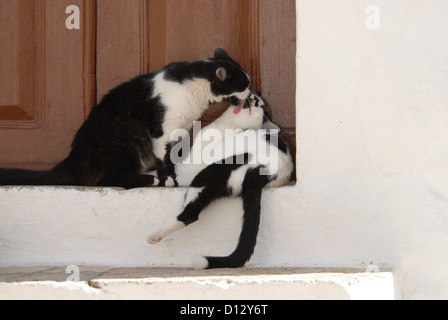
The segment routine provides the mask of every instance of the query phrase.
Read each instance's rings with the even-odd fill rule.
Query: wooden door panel
[[[216,47],[222,47],[249,72],[254,82],[259,78],[259,71],[251,58],[255,54],[252,49],[255,45],[251,41],[258,32],[254,24],[258,22],[253,8],[257,1],[224,0],[220,1],[194,0],[189,1],[175,0],[167,0],[165,6],[165,25],[153,25],[150,31],[152,33],[164,30],[165,40],[163,52],[164,56],[161,60],[165,63],[186,60],[194,60],[212,56]],[[203,126],[216,119],[225,109],[225,104],[212,106],[202,117]],[[153,44],[153,48],[160,47]]]
[[[150,4],[150,18],[156,15],[158,20],[150,25],[150,36],[159,38],[151,42],[150,49],[152,57],[150,69],[155,71],[169,62],[198,59],[210,56],[217,46],[225,48],[251,75],[253,87],[261,92],[272,112],[272,118],[282,129],[284,135],[295,155],[295,100],[296,82],[295,71],[296,49],[296,33],[295,0],[274,1],[270,0],[252,0],[248,1],[232,0],[211,1],[207,0],[168,0],[157,2],[157,6]],[[204,126],[212,121],[223,112],[225,106],[215,106],[207,111],[201,119]]]
[[[169,22],[166,27],[166,62],[186,60],[194,60],[212,56],[214,49],[218,46],[225,48],[229,54],[245,61],[245,55],[248,45],[242,46],[244,41],[241,38],[241,26],[240,19],[243,11],[241,8],[247,6],[247,1],[231,0],[218,1],[196,0],[187,1],[177,0],[167,0],[166,11],[166,18]]]
[[[108,91],[121,83],[141,74],[149,72],[149,54],[148,50],[149,42],[149,34],[148,1],[144,0],[97,0],[97,11],[98,13],[97,30],[97,97],[99,101]]]
[[[272,120],[282,128],[282,136],[287,140],[292,154],[295,158],[296,148],[296,107],[296,103],[295,99],[296,95],[296,17],[295,0],[289,0],[275,1],[267,0],[259,0],[259,46],[259,50],[260,89],[266,101],[272,112]]]
[[[1,70],[0,87],[5,88],[0,90],[0,167],[22,167],[38,169],[50,167],[64,158],[69,153],[72,137],[84,119],[83,82],[83,32],[79,30],[67,30],[64,23],[67,17],[65,10],[68,5],[76,5],[83,11],[83,0],[1,0],[0,11],[1,44],[10,49],[0,51]]]
[[[37,25],[36,13],[40,9],[36,3],[32,1],[21,1],[5,0],[0,3],[0,27],[2,31],[0,40],[6,50],[1,50],[0,65],[1,70],[0,75],[0,105],[0,128],[17,127],[38,127],[38,117],[42,114],[37,113],[37,106],[38,102],[36,98],[38,73],[37,44],[37,40],[41,36],[33,31]]]
[[[97,66],[98,92],[98,99],[117,84],[141,73],[156,71],[171,62],[198,59],[211,56],[216,47],[222,47],[242,65],[250,73],[254,88],[261,91],[267,103],[271,107],[274,121],[282,127],[284,135],[295,155],[295,60],[296,54],[295,39],[296,25],[294,0],[273,1],[269,0],[222,0],[218,1],[202,0],[144,0],[120,1],[98,0],[98,62]],[[219,116],[225,108],[224,104],[209,109],[202,118],[203,125],[208,124]]]
[[[211,55],[216,47],[224,47],[251,75],[254,88],[260,90],[272,109],[274,121],[282,127],[294,150],[295,142],[295,1],[242,0],[113,0],[0,0],[0,41],[4,47],[0,54],[0,166],[42,168],[53,166],[67,155],[74,134],[87,116],[95,102],[116,85],[137,75],[157,70],[170,62],[203,58]],[[66,15],[65,10],[68,5],[77,5],[81,11],[81,30],[66,30],[65,25]],[[214,120],[226,106],[215,107],[202,118],[204,125]]]

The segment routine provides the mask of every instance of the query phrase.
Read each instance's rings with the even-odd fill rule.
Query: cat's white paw
[[[209,264],[208,265],[208,261],[205,257],[199,256],[198,256],[193,259],[192,265],[195,270],[200,270],[207,269]]]
[[[148,184],[147,187],[155,187],[159,186],[160,182],[160,180],[155,176],[156,172],[152,171],[151,172],[147,171],[149,172],[144,172],[141,174],[145,175],[150,176],[154,179],[153,180],[152,184]]]
[[[146,240],[148,243],[153,245],[157,244],[164,239],[163,238],[160,234],[152,234],[154,235],[150,235]]]
[[[168,236],[177,231],[185,227],[184,223],[176,219],[174,219],[169,222],[163,227],[159,229],[155,232],[150,235],[146,240],[148,243],[152,244],[156,244],[158,243]]]
[[[176,186],[176,182],[172,177],[168,177],[165,182],[165,187],[174,187]]]

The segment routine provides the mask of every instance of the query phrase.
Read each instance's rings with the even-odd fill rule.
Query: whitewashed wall
[[[304,216],[304,224],[310,224],[313,218],[320,223],[315,239],[307,238],[316,252],[321,252],[328,240],[323,260],[327,263],[347,263],[350,258],[359,263],[369,256],[372,261],[399,267],[404,297],[448,297],[448,142],[448,2],[443,0],[339,0],[298,0],[298,58],[297,123],[299,188],[313,193],[316,201],[304,210],[299,207],[297,211]],[[379,29],[370,29],[365,26],[377,26],[373,12],[365,9],[374,4],[379,11]]]

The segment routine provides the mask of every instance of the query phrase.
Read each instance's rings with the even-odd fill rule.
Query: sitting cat
[[[225,99],[236,105],[241,105],[249,95],[250,79],[246,72],[220,48],[215,50],[214,58],[190,62],[182,62],[169,64],[160,71],[145,75],[139,76],[112,89],[92,111],[75,136],[69,156],[51,170],[40,172],[17,169],[0,169],[0,185],[66,185],[105,186],[129,188],[152,186],[159,184],[156,178],[143,172],[155,167],[161,185],[175,185],[174,167],[169,156],[170,146],[169,140],[171,132],[178,128],[191,129],[192,122],[198,119],[211,103],[220,102]]]
[[[260,219],[262,189],[266,187],[276,187],[288,184],[291,180],[294,167],[287,145],[278,135],[278,131],[269,133],[264,130],[256,130],[263,128],[273,129],[272,123],[268,120],[264,103],[257,95],[252,94],[243,106],[231,107],[219,118],[213,123],[201,131],[204,135],[209,129],[218,130],[233,129],[239,126],[243,129],[233,134],[222,135],[223,139],[214,143],[210,158],[200,164],[190,165],[187,160],[177,166],[176,171],[180,174],[186,174],[190,178],[183,180],[179,174],[179,180],[190,186],[186,194],[182,212],[165,226],[147,238],[148,243],[156,244],[169,235],[198,220],[199,215],[213,200],[229,197],[241,197],[243,201],[244,216],[242,229],[237,247],[233,253],[226,257],[209,257],[197,259],[194,263],[194,267],[199,269],[208,268],[231,268],[242,267],[250,258],[255,248]],[[193,146],[193,153],[196,146],[203,143],[196,137]]]

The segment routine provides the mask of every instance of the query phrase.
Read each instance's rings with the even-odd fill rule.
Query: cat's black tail
[[[0,186],[15,186],[19,185],[28,186],[57,185],[68,185],[75,184],[73,179],[70,174],[66,161],[63,161],[51,170],[47,171],[35,171],[19,169],[6,169],[0,168]]]
[[[243,220],[243,224],[237,247],[232,254],[226,257],[208,257],[195,259],[194,267],[198,269],[229,268],[236,268],[243,267],[253,254],[256,244],[260,221],[261,201],[262,190],[269,182],[268,176],[260,175],[259,168],[249,170],[247,173],[243,184],[242,195],[244,213]]]

